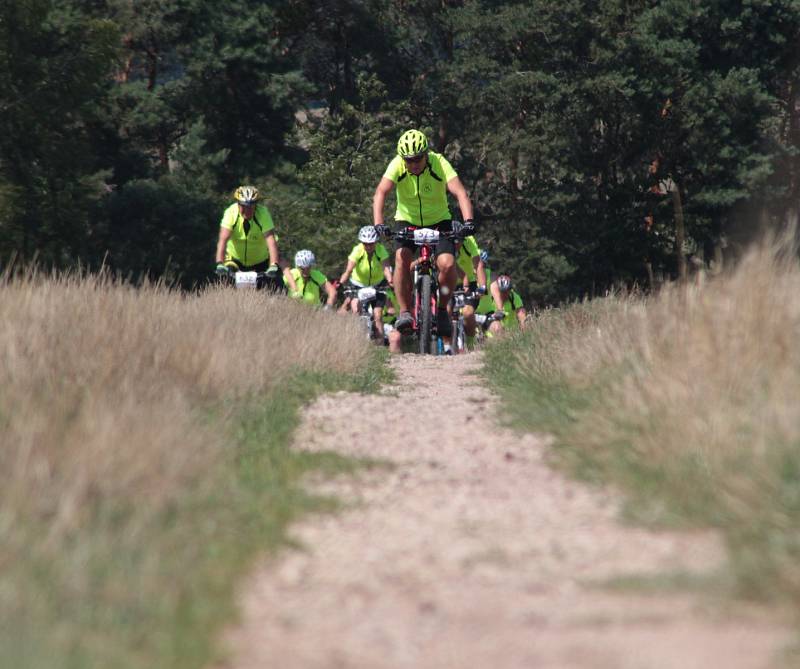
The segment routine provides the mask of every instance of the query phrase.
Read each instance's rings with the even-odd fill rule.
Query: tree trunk
[[[674,182],[671,192],[673,201],[675,222],[675,251],[677,263],[679,281],[685,282],[688,274],[687,269],[687,264],[684,252],[685,240],[685,225],[682,201],[679,184]]]

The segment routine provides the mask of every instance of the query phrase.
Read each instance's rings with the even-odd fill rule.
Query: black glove
[[[474,293],[478,292],[478,286],[477,281],[471,281],[469,282],[469,286],[468,288],[470,293]]]
[[[387,238],[389,237],[391,233],[390,229],[387,225],[383,224],[378,224],[374,226],[377,233],[380,237]]]
[[[230,273],[230,268],[226,265],[222,263],[216,263],[215,273],[219,276],[226,276]]]
[[[503,310],[497,310],[492,314],[495,321],[501,321],[505,318],[506,314],[507,313]]]
[[[454,237],[459,237],[463,239],[464,235],[465,237],[464,230],[464,224],[457,220],[451,220],[451,231]]]
[[[277,277],[279,273],[279,268],[277,264],[271,264],[266,271],[265,274],[268,278],[273,279]]]
[[[463,224],[462,231],[465,236],[473,235],[475,232],[475,222],[471,219],[466,219]]]

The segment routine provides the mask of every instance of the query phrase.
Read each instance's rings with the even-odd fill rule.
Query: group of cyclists
[[[442,155],[430,150],[425,134],[413,128],[402,134],[397,145],[397,154],[389,164],[376,188],[373,199],[373,223],[359,228],[357,240],[337,281],[333,282],[317,269],[314,253],[306,248],[295,253],[293,266],[280,256],[271,215],[255,187],[244,185],[235,190],[234,201],[223,213],[216,250],[216,274],[225,275],[238,271],[260,272],[273,281],[282,281],[289,296],[326,309],[336,308],[339,287],[345,289],[339,312],[359,314],[358,289],[373,287],[380,289],[375,293],[372,312],[375,330],[382,333],[392,352],[402,352],[402,337],[414,330],[414,318],[411,311],[416,245],[406,236],[396,242],[393,266],[389,249],[380,241],[395,236],[383,220],[384,199],[396,188],[397,209],[395,215],[396,231],[431,229],[438,231],[434,259],[438,290],[436,323],[444,354],[453,354],[452,337],[453,296],[459,283],[466,296],[461,310],[468,349],[474,346],[476,331],[480,323],[486,323],[489,336],[500,334],[505,329],[524,328],[526,311],[508,273],[492,277],[488,253],[481,249],[474,235],[473,208],[465,188],[449,161]],[[447,200],[448,191],[457,200],[464,222],[453,219]]]

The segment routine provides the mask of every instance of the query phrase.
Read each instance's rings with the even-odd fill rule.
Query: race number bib
[[[373,287],[369,286],[369,287],[360,288],[357,294],[358,300],[362,302],[368,302],[376,298],[377,290]]]
[[[257,286],[257,272],[253,271],[244,272],[240,271],[235,273],[235,281],[237,289],[255,289]]]
[[[414,230],[414,241],[416,245],[423,245],[427,244],[431,245],[437,243],[439,239],[439,231],[434,229],[426,228],[419,228]]]

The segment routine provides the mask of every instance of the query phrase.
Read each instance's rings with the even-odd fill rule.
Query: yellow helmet
[[[416,129],[412,129],[405,132],[400,138],[397,145],[397,151],[400,156],[404,158],[409,158],[416,157],[428,151],[428,142],[425,134]]]
[[[237,203],[244,205],[249,205],[253,204],[259,200],[260,196],[256,187],[243,185],[236,189],[234,196]]]

